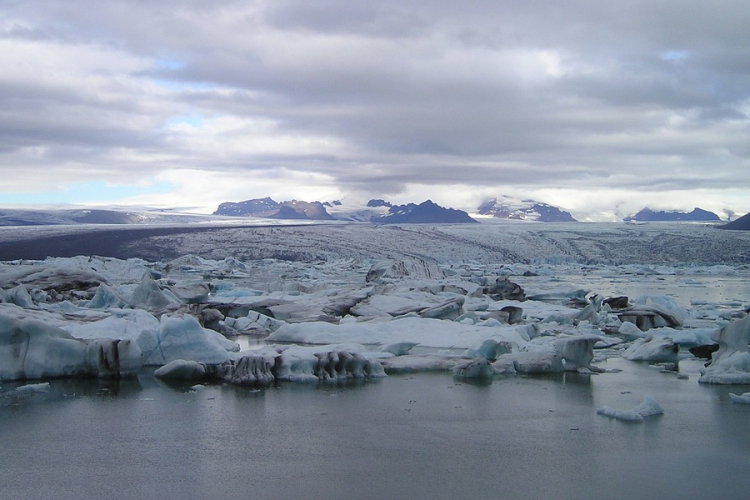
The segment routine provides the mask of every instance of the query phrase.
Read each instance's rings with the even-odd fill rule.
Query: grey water
[[[728,392],[750,392],[750,387],[703,386],[697,383],[700,361],[683,360],[681,369],[687,380],[624,359],[610,359],[599,366],[623,371],[589,376],[572,373],[528,377],[514,376],[496,378],[492,384],[465,384],[444,373],[394,376],[370,382],[303,384],[284,383],[261,389],[223,385],[197,386],[164,384],[146,370],[138,378],[116,381],[50,381],[50,392],[24,399],[0,398],[0,498],[117,499],[293,498],[360,499],[401,498],[560,498],[633,499],[745,498],[750,485],[750,405],[732,404]],[[639,405],[645,394],[657,400],[666,412],[640,423],[626,423],[595,414],[599,406],[628,409]],[[4,395],[19,384],[5,384]]]

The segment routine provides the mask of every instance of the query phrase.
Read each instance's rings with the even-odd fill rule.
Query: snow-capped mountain
[[[637,213],[623,219],[626,222],[634,221],[643,222],[669,222],[692,221],[718,222],[720,220],[719,216],[714,213],[698,208],[694,208],[691,212],[673,211],[654,211],[647,207]]]
[[[213,215],[232,216],[247,216],[278,219],[332,220],[335,219],[326,211],[326,207],[321,202],[307,202],[295,200],[281,202],[279,203],[268,197],[260,199],[253,199],[240,202],[227,202],[220,204],[218,208]]]
[[[494,198],[482,203],[477,210],[480,215],[484,215],[502,219],[545,222],[577,222],[570,213],[562,210],[554,206],[532,200],[519,200],[507,195],[500,198],[501,199]]]

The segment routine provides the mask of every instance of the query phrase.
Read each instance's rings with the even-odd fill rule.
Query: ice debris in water
[[[750,392],[747,392],[740,395],[735,394],[733,393],[729,393],[729,395],[731,399],[734,403],[745,404],[750,404]]]
[[[601,407],[596,410],[597,414],[602,415],[619,420],[633,422],[643,422],[645,418],[657,415],[663,414],[665,410],[652,398],[646,395],[643,402],[638,407],[628,410],[618,410],[605,406]]]

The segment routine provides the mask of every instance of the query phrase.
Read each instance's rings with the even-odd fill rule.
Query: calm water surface
[[[262,390],[216,385],[193,390],[186,386],[169,386],[143,372],[138,378],[117,383],[53,381],[49,393],[22,400],[0,399],[0,498],[100,499],[313,498],[337,499],[420,498],[602,498],[745,498],[750,485],[750,405],[732,404],[727,392],[749,392],[750,386],[708,387],[697,384],[698,362],[681,363],[690,380],[680,380],[642,364],[616,359],[600,365],[624,371],[590,376],[563,373],[555,376],[498,378],[490,386],[461,383],[444,374],[395,375],[376,382],[341,384],[283,384]],[[663,405],[666,414],[640,424],[624,423],[596,415],[596,408],[605,405],[620,409],[637,407],[646,393]]]

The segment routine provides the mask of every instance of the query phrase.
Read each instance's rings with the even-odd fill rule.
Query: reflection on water
[[[652,498],[743,497],[750,484],[750,433],[746,433],[750,406],[732,404],[726,393],[750,391],[748,387],[707,387],[696,384],[700,363],[686,362],[683,369],[689,380],[657,372],[646,365],[613,358],[602,365],[624,371],[591,376],[572,373],[498,378],[491,384],[468,384],[443,373],[393,376],[374,382],[313,383],[307,384],[282,383],[260,389],[221,385],[166,384],[145,371],[137,378],[118,381],[50,381],[50,392],[0,407],[0,464],[3,498],[209,498],[225,496],[255,498],[458,498],[479,496],[493,498]],[[647,393],[665,408],[665,415],[635,425],[596,416],[596,408],[605,405],[620,409],[636,407]]]

